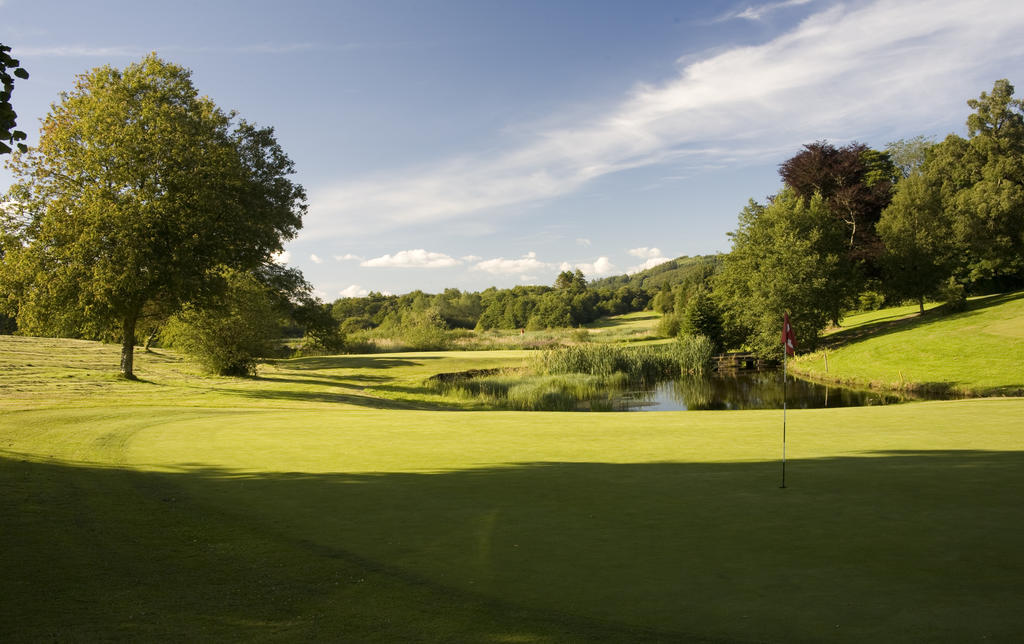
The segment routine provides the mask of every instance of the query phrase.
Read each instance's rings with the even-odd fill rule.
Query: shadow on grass
[[[424,361],[440,359],[438,356],[418,356],[414,358],[402,358],[390,357],[385,354],[380,356],[372,355],[350,356],[346,355],[299,358],[280,360],[273,362],[277,367],[286,370],[315,370],[338,369],[386,369],[394,367],[422,365]]]
[[[195,465],[164,474],[0,460],[3,566],[0,622],[12,626],[15,638],[230,636],[247,638],[466,641],[917,641],[1013,640],[1024,627],[1018,603],[1024,587],[1024,559],[1018,539],[1024,526],[1024,452],[966,451],[897,451],[789,462],[786,489],[779,489],[778,463],[517,463],[434,473],[245,473]]]
[[[821,338],[821,344],[824,348],[833,349],[845,345],[855,343],[868,337],[877,337],[908,330],[946,318],[952,320],[969,318],[979,315],[987,308],[1024,299],[1024,291],[1013,293],[986,296],[968,301],[966,310],[952,313],[944,306],[929,309],[923,314],[914,314],[908,317],[898,317],[894,319],[883,318],[854,328],[841,330]]]
[[[375,409],[437,409],[438,406],[425,403],[389,399],[342,391],[311,391],[307,389],[262,389],[232,389],[231,393],[240,397],[267,400],[282,400],[304,402],[346,404]]]

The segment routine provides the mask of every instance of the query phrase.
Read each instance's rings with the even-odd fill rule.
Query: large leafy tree
[[[779,337],[783,312],[789,310],[794,329],[803,348],[812,348],[832,315],[843,289],[836,287],[849,273],[844,233],[832,224],[831,213],[819,194],[806,201],[789,189],[783,189],[768,205],[752,202],[740,213],[738,229],[732,233],[732,251],[723,259],[719,273],[712,278],[714,298],[721,308],[730,343],[740,343],[759,355],[776,358],[780,352]]]
[[[224,268],[245,272],[266,264],[297,231],[306,207],[303,189],[289,179],[294,166],[277,143],[271,128],[258,128],[222,111],[209,98],[199,97],[188,70],[152,55],[121,70],[106,65],[79,76],[74,89],[61,95],[44,120],[38,148],[13,156],[12,167],[17,180],[6,200],[5,211],[17,221],[17,244],[8,244],[0,278],[21,330],[28,332],[108,334],[121,339],[121,373],[132,378],[136,326],[146,310],[156,302],[164,313],[224,290]]]
[[[918,301],[920,312],[924,313],[924,299],[936,293],[950,271],[951,246],[949,236],[949,219],[942,206],[937,187],[921,171],[914,171],[901,182],[892,202],[883,213],[877,227],[887,251],[882,259],[888,290],[903,298]]]
[[[976,111],[967,118],[968,140],[952,135],[936,148],[927,168],[927,174],[939,188],[943,206],[952,217],[952,231],[961,259],[957,275],[969,285],[988,284],[1010,281],[1016,287],[1024,278],[1024,101],[1013,98],[1014,88],[1006,79],[995,81],[991,94],[982,92],[979,98],[968,101],[968,105]]]
[[[886,263],[891,267],[890,280],[906,295],[919,300],[933,291],[937,283],[950,278],[972,290],[1015,288],[1024,283],[1024,101],[1013,98],[1014,88],[1006,79],[995,82],[991,93],[982,92],[979,98],[966,101],[974,111],[967,119],[968,139],[952,134],[940,143],[926,148],[923,163],[897,186],[897,192],[879,227],[888,249]]]
[[[838,148],[824,141],[804,145],[803,150],[780,165],[779,172],[785,183],[795,194],[807,201],[817,194],[823,197],[832,215],[845,231],[848,241],[848,252],[853,260],[866,264],[869,271],[882,251],[875,230],[875,225],[889,202],[896,170],[886,153],[880,152],[856,142]]]

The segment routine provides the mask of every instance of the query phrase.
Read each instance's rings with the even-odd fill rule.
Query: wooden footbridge
[[[775,369],[778,365],[778,361],[763,359],[751,353],[737,352],[731,352],[718,355],[714,357],[713,362],[717,371],[722,372],[747,371],[758,371]]]

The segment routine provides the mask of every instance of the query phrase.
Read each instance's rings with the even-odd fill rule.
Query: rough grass
[[[584,414],[434,411],[441,398],[417,389],[428,374],[522,363],[522,352],[347,356],[279,361],[256,379],[202,378],[171,354],[140,356],[138,384],[115,379],[117,348],[71,341],[0,337],[0,593],[0,620],[6,640],[278,640],[559,642],[564,641],[1015,641],[1024,626],[1018,603],[1024,591],[1024,559],[1018,543],[1024,524],[1024,399],[990,399],[789,412],[787,490],[779,489],[780,415],[775,411]]]
[[[814,378],[853,384],[896,389],[944,391],[974,395],[1021,395],[1024,391],[1024,292],[970,299],[966,311],[948,314],[942,309],[930,310],[922,317],[905,310],[885,310],[874,312],[862,320],[852,320],[848,327],[830,337],[831,348],[798,358],[791,363],[795,372]],[[826,372],[825,359],[827,352],[828,368]]]

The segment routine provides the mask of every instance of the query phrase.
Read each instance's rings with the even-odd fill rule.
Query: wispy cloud
[[[720,22],[735,19],[743,19],[756,21],[760,20],[768,14],[781,9],[809,4],[815,0],[787,0],[780,2],[769,3],[758,5],[748,5],[744,9],[728,13],[721,17],[715,22]]]
[[[309,257],[310,261],[311,261],[316,264],[321,264],[323,263],[323,259],[319,257],[319,256],[315,254],[311,254]]]
[[[591,240],[588,238],[577,238],[576,241],[577,245],[587,247],[591,246]]]
[[[336,261],[362,261],[364,258],[360,256],[348,253],[341,255],[335,255],[333,256]]]
[[[313,238],[379,232],[397,227],[437,222],[564,195],[610,173],[662,163],[691,167],[772,160],[808,141],[823,138],[843,140],[882,130],[893,132],[941,120],[984,87],[975,87],[979,74],[1005,76],[999,63],[1024,54],[1024,4],[984,0],[967,4],[958,0],[879,1],[851,8],[840,5],[813,15],[785,34],[759,46],[739,47],[694,61],[680,62],[676,77],[659,85],[640,84],[609,112],[525,138],[527,143],[494,155],[469,155],[422,167],[311,190],[311,206],[304,236]]]
[[[367,267],[431,268],[443,268],[461,265],[462,261],[443,253],[431,252],[422,249],[399,251],[393,255],[389,254],[360,262],[360,266]]]

